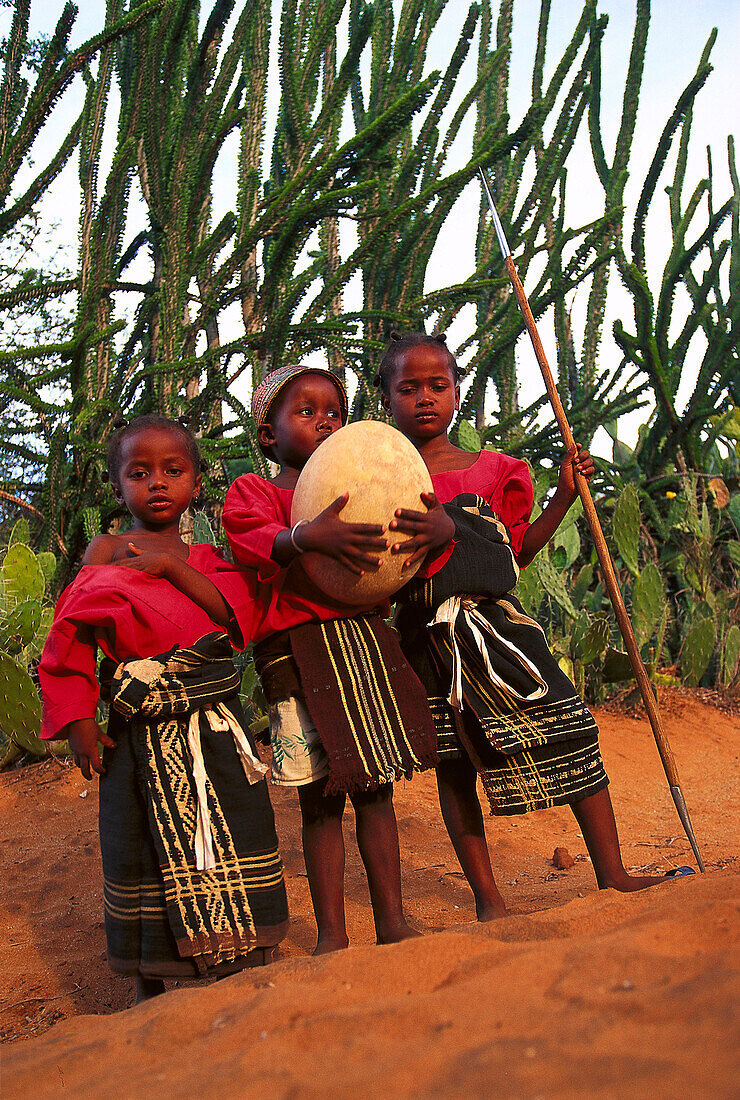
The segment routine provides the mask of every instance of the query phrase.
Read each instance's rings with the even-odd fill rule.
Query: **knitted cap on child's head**
[[[257,428],[267,421],[270,408],[278,395],[288,383],[298,376],[311,373],[327,376],[334,384],[340,396],[342,423],[346,422],[348,414],[348,402],[345,388],[340,378],[327,368],[293,364],[287,364],[273,371],[262,380],[255,390],[252,399],[252,416]]]

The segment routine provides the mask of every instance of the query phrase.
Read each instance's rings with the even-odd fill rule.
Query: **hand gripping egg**
[[[430,475],[416,448],[397,429],[380,422],[359,420],[331,434],[312,455],[301,472],[294,493],[290,523],[313,519],[337,498],[348,491],[349,499],[339,518],[346,522],[389,525],[397,508],[425,510],[419,494],[433,491]],[[300,560],[305,571],[316,586],[336,601],[350,605],[366,605],[389,596],[403,586],[419,568],[422,562],[403,571],[404,554],[391,554],[390,546],[412,536],[401,532],[389,531],[387,551],[379,553],[381,564],[379,570],[358,577],[330,556],[313,552],[305,553]]]

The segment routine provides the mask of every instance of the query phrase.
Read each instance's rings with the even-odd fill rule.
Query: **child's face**
[[[383,394],[383,406],[391,413],[399,430],[415,443],[423,443],[445,433],[459,404],[459,388],[455,381],[446,349],[431,345],[421,344],[408,349],[401,354],[389,380],[389,392]]]
[[[328,377],[317,374],[304,374],[297,377],[286,387],[276,411],[270,414],[271,419],[259,427],[260,443],[271,448],[281,467],[300,470],[319,445],[330,435],[342,426],[342,407],[338,389]]]
[[[126,438],[122,443],[119,482],[114,488],[116,498],[125,505],[142,528],[153,530],[160,530],[177,525],[181,516],[191,503],[194,495],[200,491],[201,475],[195,471],[185,443],[178,432],[157,428],[145,428]]]

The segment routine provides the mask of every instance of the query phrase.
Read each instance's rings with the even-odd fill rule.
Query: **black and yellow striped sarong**
[[[109,964],[118,973],[164,978],[229,972],[250,964],[287,934],[287,905],[282,868],[266,782],[238,700],[240,678],[231,661],[231,647],[225,634],[214,633],[189,646],[156,657],[120,664],[112,680],[109,731],[117,746],[104,752],[105,774],[101,776],[99,825],[104,878],[105,919]]]
[[[598,746],[598,729],[591,714],[551,654],[542,627],[527,615],[512,592],[519,577],[507,530],[483,499],[464,493],[445,506],[456,524],[454,551],[444,566],[429,578],[415,578],[397,597],[396,623],[404,650],[427,690],[438,736],[438,751],[441,761],[467,756],[479,772],[493,815],[508,815],[580,801],[609,785]]]
[[[325,793],[367,791],[435,766],[438,761],[435,729],[424,688],[402,652],[396,631],[390,628],[378,614],[369,614],[321,622],[309,622],[266,639],[255,648],[255,662],[269,703],[295,696],[303,699],[328,757],[330,770]]]

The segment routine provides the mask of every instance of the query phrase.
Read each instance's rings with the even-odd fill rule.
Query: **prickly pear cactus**
[[[50,553],[37,557],[21,539],[28,537],[28,525],[20,520],[13,529],[9,546],[0,566],[0,767],[8,766],[25,751],[41,756],[46,754],[47,747],[38,737],[41,718],[41,706],[36,687],[26,666],[39,655],[51,625],[53,610],[51,603],[44,600],[47,580],[56,570],[56,557]]]
[[[536,566],[539,578],[545,590],[564,612],[572,618],[577,618],[577,613],[566,590],[562,576],[557,571],[544,550],[535,560],[531,569]]]
[[[520,601],[525,611],[529,615],[536,617],[543,597],[543,589],[536,567],[533,565],[528,568],[521,570],[515,594]]]
[[[0,730],[9,741],[14,741],[23,748],[38,755],[45,755],[46,747],[38,738],[41,720],[41,705],[34,683],[26,670],[6,653],[0,653]]]
[[[21,543],[14,543],[8,548],[1,570],[4,593],[8,610],[17,603],[27,599],[40,600],[44,595],[46,584],[43,571],[36,557],[29,547]]]
[[[582,660],[584,664],[590,664],[602,659],[609,642],[609,625],[607,619],[599,617],[592,621],[583,639],[582,652]]]
[[[22,543],[27,545],[30,541],[30,530],[28,522],[25,518],[21,518],[14,525],[9,536],[8,545],[12,545],[16,543]]]
[[[41,606],[38,600],[25,600],[18,604],[8,613],[0,619],[0,649],[12,654],[16,654],[31,643],[39,628],[41,620]]]
[[[723,684],[728,687],[734,678],[740,659],[740,628],[737,624],[733,624],[729,628],[725,637],[723,651]]]
[[[713,619],[708,617],[699,620],[692,625],[685,638],[681,652],[682,681],[688,686],[696,687],[709,665],[715,645],[715,625]]]
[[[580,536],[576,524],[558,528],[553,540],[554,548],[552,556],[552,563],[556,570],[563,570],[569,568],[576,560],[580,552]]]
[[[198,511],[194,513],[193,522],[193,543],[199,544],[204,543],[208,543],[212,545],[216,545],[217,539],[206,512]]]
[[[621,557],[628,569],[636,576],[639,572],[638,561],[640,518],[640,513],[637,490],[633,485],[627,485],[621,494],[617,502],[612,519],[612,532]]]
[[[37,553],[36,557],[44,575],[47,586],[52,582],[57,567],[57,560],[54,554],[48,551]]]
[[[633,625],[638,643],[641,646],[650,639],[659,626],[665,613],[667,601],[664,589],[664,583],[656,564],[648,563],[638,574],[633,590],[632,599]]]
[[[470,422],[463,420],[458,424],[457,435],[459,446],[464,450],[474,453],[480,452],[482,445],[480,436],[477,430]]]

